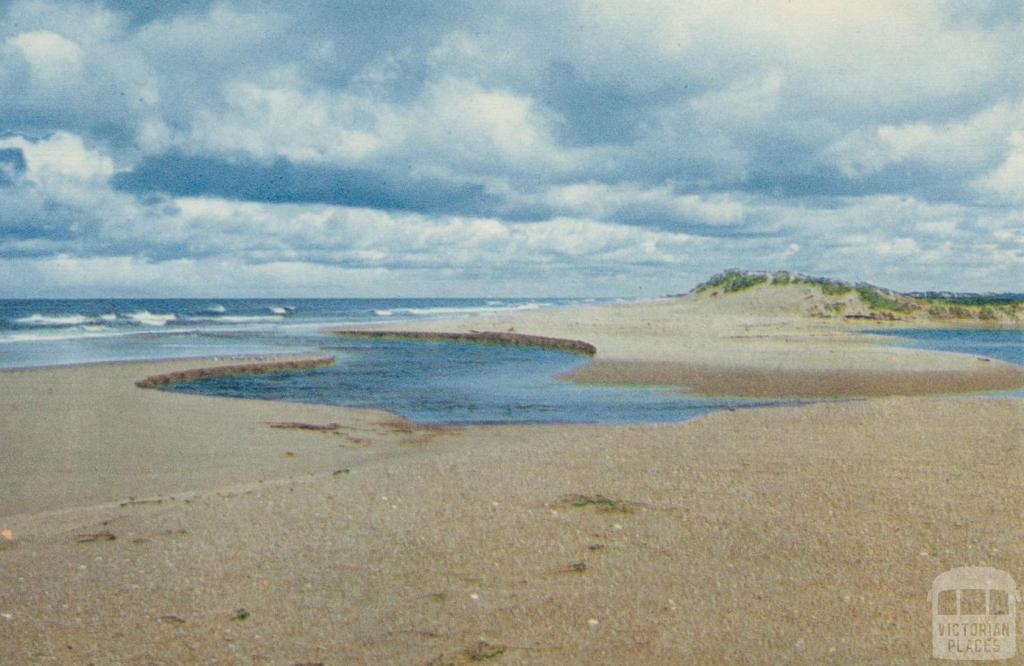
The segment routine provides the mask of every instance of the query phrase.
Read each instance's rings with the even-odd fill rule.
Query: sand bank
[[[1024,498],[1024,400],[899,398],[718,413],[677,425],[420,428],[384,413],[172,394],[134,387],[140,377],[198,367],[193,361],[77,367],[3,373],[0,395],[0,526],[14,537],[0,542],[0,646],[10,663],[468,663],[491,654],[501,663],[809,663],[922,662],[929,654],[928,586],[937,573],[961,564],[993,565],[1024,578]]]
[[[537,347],[555,349],[588,355],[596,354],[596,347],[583,341],[533,335],[527,335],[508,332],[481,331],[453,332],[436,332],[401,330],[357,330],[345,332],[346,337],[378,339],[399,338],[444,341],[469,342]]]
[[[857,397],[964,393],[1015,389],[1024,386],[1024,371],[1010,364],[980,365],[961,370],[877,370],[847,369],[832,371],[814,369],[766,368],[631,361],[606,361],[598,360],[566,375],[572,381],[595,384],[680,386],[702,394],[754,397],[768,396],[815,397],[844,396]]]
[[[156,388],[173,384],[211,377],[234,375],[257,374],[286,371],[303,370],[332,365],[335,360],[333,356],[303,356],[296,357],[277,357],[265,360],[250,359],[243,362],[226,364],[204,365],[203,367],[169,371],[148,376],[135,382],[138,388]]]

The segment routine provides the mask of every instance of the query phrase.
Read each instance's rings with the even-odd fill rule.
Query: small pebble
[[[9,621],[13,619],[13,615],[10,613],[0,613],[0,618],[2,618],[5,620]]]
[[[479,595],[476,593],[472,593],[471,592],[470,597],[473,600],[477,600],[479,599]]]
[[[599,625],[599,621],[596,619],[592,618],[587,621],[589,626],[593,627]]]

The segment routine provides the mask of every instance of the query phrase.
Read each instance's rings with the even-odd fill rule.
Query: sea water
[[[0,300],[0,368],[29,367],[93,362],[307,351],[316,351],[322,339],[321,330],[330,326],[364,323],[384,325],[391,321],[508,313],[595,301],[591,299],[172,299]]]

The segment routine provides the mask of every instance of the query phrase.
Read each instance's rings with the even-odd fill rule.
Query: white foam
[[[166,314],[154,313],[145,310],[126,315],[127,318],[139,324],[150,326],[164,326],[169,322],[177,319],[177,315],[170,313]]]
[[[394,312],[392,310],[384,309],[378,309],[373,311],[374,315],[384,317],[394,316]]]
[[[284,315],[289,311],[285,307],[279,306],[273,306],[269,307],[270,312],[271,312],[277,315]]]
[[[88,326],[57,330],[12,333],[0,334],[0,343],[19,342],[63,341],[87,338],[115,337],[131,334],[121,331],[117,331],[104,326]]]
[[[224,306],[219,304],[215,304],[205,309],[204,312],[215,314],[223,314],[226,310]]]
[[[29,316],[16,319],[16,323],[23,324],[28,324],[38,326],[71,326],[80,325],[89,322],[90,318],[79,314],[52,316],[35,313]]]
[[[100,320],[108,322],[116,321],[119,315],[112,313],[109,314],[101,314],[99,317]]]

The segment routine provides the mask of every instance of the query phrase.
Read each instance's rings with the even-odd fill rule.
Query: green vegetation
[[[762,273],[756,273],[732,269],[712,277],[710,280],[697,287],[696,291],[700,292],[714,288],[720,288],[726,293],[737,292],[742,291],[767,282],[770,275]]]
[[[739,292],[767,282],[768,277],[764,275],[759,275],[735,273],[728,275],[721,285],[725,292]]]
[[[918,308],[911,303],[896,300],[893,296],[892,291],[887,293],[880,289],[871,285],[861,284],[855,288],[860,297],[868,306],[871,310],[886,310],[898,312],[909,312]]]
[[[848,283],[836,280],[824,278],[799,276],[794,282],[798,284],[806,284],[819,287],[824,295],[843,295],[853,291],[854,287]]]
[[[494,645],[482,639],[471,652],[469,656],[472,661],[477,662],[494,659],[502,655],[505,651],[504,647]]]
[[[607,512],[630,513],[632,509],[629,502],[608,498],[602,495],[589,496],[580,494],[573,494],[563,498],[563,502],[572,507],[577,508],[583,508],[591,506],[596,507],[599,512]]]
[[[770,282],[771,286],[780,286],[804,284],[818,287],[827,295],[841,295],[852,292],[854,288],[851,284],[837,280],[794,274],[784,271],[769,273],[746,271],[735,269],[730,269],[713,277],[697,287],[694,291],[701,292],[719,288],[726,293],[737,292]]]

